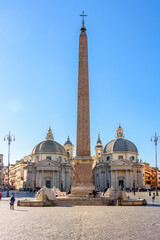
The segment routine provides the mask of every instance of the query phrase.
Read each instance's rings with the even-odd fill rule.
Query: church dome
[[[134,153],[138,153],[137,147],[130,141],[126,139],[124,139],[123,130],[121,126],[119,124],[118,130],[117,128],[117,132],[116,139],[115,139],[111,141],[107,144],[106,145],[104,148],[103,154],[104,153],[123,153],[127,152]]]
[[[43,141],[35,146],[32,152],[32,154],[50,153],[52,153],[66,155],[66,151],[65,151],[64,147],[55,141],[54,142],[53,135],[53,134],[50,128],[49,129],[49,130],[47,134],[46,139],[47,140]]]
[[[103,154],[104,153],[115,153],[113,152],[122,153],[120,152],[124,153],[125,152],[138,153],[137,147],[130,141],[126,139],[118,138],[120,139],[115,139],[111,141],[107,144],[106,145],[104,148]]]

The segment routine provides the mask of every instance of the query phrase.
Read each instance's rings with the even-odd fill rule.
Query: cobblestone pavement
[[[160,196],[156,197],[155,204],[151,204],[151,197],[148,196],[148,193],[136,193],[136,197],[143,197],[147,199],[150,205],[146,206],[129,207],[115,206],[100,206],[96,207],[92,206],[74,207],[30,207],[19,207],[15,206],[15,210],[13,211],[9,209],[9,199],[3,197],[0,203],[0,240],[8,240],[12,239],[17,240],[51,240],[55,239],[59,240],[63,239],[64,240],[91,240],[105,240],[109,239],[114,240],[156,240],[160,240]],[[130,198],[135,197],[130,192]]]

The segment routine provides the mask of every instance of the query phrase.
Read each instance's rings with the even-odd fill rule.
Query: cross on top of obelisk
[[[82,32],[86,31],[86,29],[84,25],[84,17],[88,16],[84,14],[84,12],[83,10],[81,15],[80,15],[82,18],[82,25],[81,30]]]

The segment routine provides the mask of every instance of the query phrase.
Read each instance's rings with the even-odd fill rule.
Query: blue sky
[[[72,142],[76,146],[77,87],[78,81],[78,45],[81,23],[80,13],[84,10],[88,16],[85,21],[88,38],[89,66],[90,96],[91,136],[91,150],[93,155],[98,133],[100,133],[103,145],[114,139],[117,127],[120,122],[124,130],[125,137],[135,143],[139,151],[139,158],[155,166],[154,145],[150,140],[155,131],[160,135],[160,35],[160,0],[140,0],[121,0],[81,1],[25,0],[4,1],[0,0],[0,83],[1,88],[0,101],[1,108],[0,129],[0,153],[4,154],[4,163],[7,164],[7,143],[2,140],[9,131],[16,136],[16,142],[11,143],[11,164],[31,153],[34,146],[44,139],[49,126],[52,128],[55,140],[62,144],[66,141],[68,133]],[[158,165],[160,168],[160,143],[158,149]]]

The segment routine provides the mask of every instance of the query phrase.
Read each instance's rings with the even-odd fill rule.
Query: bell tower
[[[102,160],[103,148],[103,146],[100,138],[100,134],[98,134],[98,138],[97,143],[95,147],[95,158],[96,162],[98,162]]]

